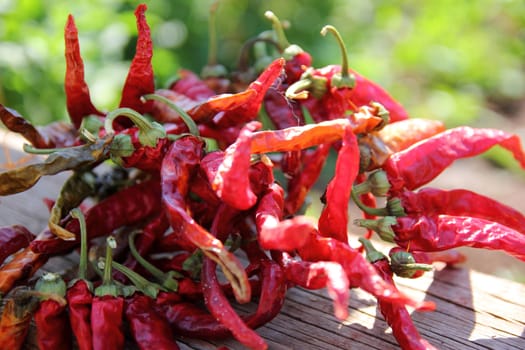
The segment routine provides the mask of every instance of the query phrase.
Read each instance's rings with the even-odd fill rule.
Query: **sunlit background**
[[[290,42],[299,45],[313,55],[315,67],[341,63],[340,49],[332,37],[322,37],[319,32],[323,25],[332,24],[340,31],[346,43],[352,68],[383,86],[402,103],[413,117],[441,119],[450,127],[464,124],[497,127],[525,135],[525,4],[524,0],[436,1],[402,0],[395,1],[331,0],[221,0],[217,12],[218,61],[231,70],[236,68],[241,47],[246,41],[271,28],[271,24],[264,16],[265,10],[271,10],[288,23],[287,35]],[[16,110],[37,125],[67,119],[63,86],[65,68],[63,30],[68,14],[73,14],[79,31],[81,50],[86,65],[86,79],[90,87],[92,99],[98,108],[109,110],[117,107],[122,86],[135,50],[136,30],[133,12],[139,1],[107,0],[0,0],[0,103]],[[182,67],[199,72],[206,63],[208,50],[208,19],[211,0],[149,0],[147,15],[154,41],[154,68],[158,87],[164,87]],[[505,167],[515,167],[515,162],[506,154],[496,151],[492,156],[493,161]]]

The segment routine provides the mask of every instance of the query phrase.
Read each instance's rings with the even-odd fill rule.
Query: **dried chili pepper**
[[[300,209],[304,202],[307,195],[319,177],[322,171],[332,145],[328,143],[321,144],[314,150],[306,150],[302,158],[302,162],[303,166],[296,176],[292,177],[289,181],[287,187],[287,195],[285,199],[284,206],[285,215],[293,215]]]
[[[288,253],[283,253],[279,263],[283,265],[287,281],[304,288],[313,290],[327,288],[328,295],[333,299],[334,314],[336,318],[343,320],[348,317],[348,307],[350,294],[349,289],[350,285],[346,274],[340,263],[329,261],[320,261],[314,262],[298,260],[293,258]]]
[[[149,113],[152,108],[152,102],[142,103],[141,96],[155,92],[155,85],[153,69],[151,61],[153,54],[152,41],[149,27],[147,23],[145,13],[147,9],[147,4],[139,4],[135,10],[135,14],[137,25],[138,35],[135,55],[131,63],[127,77],[122,91],[122,95],[119,107],[124,107],[131,108],[141,114]]]
[[[7,257],[15,253],[21,249],[26,248],[35,237],[28,229],[21,225],[14,225],[12,226],[0,227],[0,265],[4,262]]]
[[[335,168],[335,175],[328,185],[326,191],[326,205],[321,214],[319,220],[319,231],[321,235],[335,238],[343,242],[348,242],[348,235],[347,231],[348,221],[348,204],[350,197],[353,183],[356,179],[359,169],[359,149],[357,143],[357,139],[353,132],[352,128],[348,126],[345,131],[341,148],[340,148]]]
[[[21,350],[28,334],[33,313],[38,305],[38,300],[27,290],[23,289],[19,289],[12,292],[11,294],[5,301],[0,319],[0,348],[4,349]]]
[[[166,208],[170,224],[183,241],[188,241],[201,249],[205,255],[217,262],[221,267],[227,278],[231,282],[236,298],[239,302],[246,302],[250,300],[251,293],[246,274],[239,261],[224,246],[221,241],[215,238],[201,226],[197,224],[187,212],[185,199],[189,190],[189,180],[198,168],[201,158],[203,144],[201,140],[192,136],[185,136],[173,142],[162,164],[161,173],[162,201]]]
[[[96,142],[80,146],[48,150],[41,151],[47,154],[52,153],[42,162],[28,165],[8,171],[0,173],[0,195],[7,195],[22,192],[32,187],[39,181],[42,176],[49,175],[53,175],[66,170],[74,170],[97,163],[103,160],[107,159],[111,138],[106,139],[101,139]],[[34,153],[39,153],[39,149],[31,149],[26,145],[25,150]]]
[[[66,294],[66,299],[68,304],[69,320],[72,331],[76,339],[79,350],[91,350],[93,347],[93,342],[90,322],[91,318],[91,309],[93,298],[93,287],[91,282],[86,279],[87,275],[87,264],[88,260],[87,251],[88,246],[87,235],[87,229],[84,214],[76,208],[71,211],[71,215],[75,218],[79,220],[81,241],[80,246],[80,257],[78,271],[78,278],[69,282]]]
[[[91,316],[91,327],[94,350],[116,350],[124,348],[123,317],[124,315],[124,299],[120,295],[119,287],[112,281],[111,275],[112,265],[112,248],[116,246],[114,238],[108,237],[107,241],[105,262],[104,263],[104,274],[102,284],[95,289],[92,303]]]
[[[350,119],[343,118],[325,121],[315,124],[308,124],[303,126],[291,127],[279,130],[265,130],[252,133],[251,141],[251,153],[260,153],[279,152],[292,150],[303,149],[326,143],[331,143],[342,139],[346,129],[350,124],[355,134],[370,131],[381,123],[381,119],[375,116],[368,114],[356,114]]]
[[[250,122],[243,127],[235,143],[226,149],[222,160],[216,171],[209,180],[218,197],[230,205],[238,209],[244,210],[248,209],[254,205],[257,199],[250,187],[249,174],[250,162],[251,136],[253,132],[261,127],[260,122]],[[203,166],[205,166],[207,157],[203,158]],[[212,175],[212,171],[207,171],[208,176]]]
[[[405,212],[409,215],[437,215],[442,214],[458,216],[467,216],[480,218],[499,223],[524,234],[525,234],[525,215],[513,208],[486,196],[464,189],[445,190],[434,188],[422,188],[416,192],[408,191],[403,191],[398,194]]]
[[[358,250],[351,247],[347,244],[332,238],[326,237],[322,237],[317,233],[310,233],[309,240],[302,248],[298,250],[299,256],[306,261],[333,261],[339,263],[345,271],[350,283],[350,287],[359,287],[381,300],[382,299],[395,303],[412,306],[421,310],[431,310],[435,308],[434,304],[430,302],[419,302],[412,299],[397,290],[392,284],[382,280],[378,275],[374,268],[361,254]]]
[[[523,168],[525,168],[525,153],[522,148],[519,136],[495,129],[483,128],[473,128],[465,126],[450,129],[423,140],[404,150],[391,155],[381,167],[387,172],[388,178],[394,192],[404,188],[411,190],[421,187],[436,177],[457,159],[475,156],[481,154],[495,145],[499,145],[510,151]]]
[[[335,28],[331,26],[324,26],[321,32],[324,36],[329,32],[334,34],[341,49],[343,61],[341,66],[331,65],[318,69],[310,69],[305,71],[302,77],[288,88],[286,94],[288,98],[304,100],[300,103],[306,107],[316,122],[344,117],[348,111],[356,111],[360,107],[369,105],[373,103],[379,103],[388,114],[388,118],[392,122],[407,119],[408,115],[404,108],[387,93],[383,88],[349,68],[347,52],[343,40]],[[309,97],[307,90],[313,95]]]
[[[291,251],[304,245],[308,237],[308,232],[316,229],[316,225],[310,218],[303,216],[295,216],[283,221],[284,191],[282,187],[276,183],[269,186],[269,190],[260,199],[255,212],[255,220],[257,228],[257,240],[263,249],[276,249],[286,251]]]
[[[159,200],[161,196],[158,178],[152,178],[152,179],[132,185],[104,199],[89,209],[85,214],[89,239],[102,236],[109,234],[116,229],[124,226],[136,224],[161,210],[161,204]],[[31,242],[30,247],[35,253],[58,254],[70,251],[79,244],[78,238],[80,231],[79,221],[75,220],[71,220],[65,226],[66,230],[73,233],[78,237],[75,240],[67,241],[60,239],[53,239],[49,237],[39,239],[38,238]]]
[[[58,196],[51,209],[50,216],[48,220],[48,225],[51,232],[61,238],[66,239],[74,238],[74,235],[60,227],[60,222],[69,211],[80,204],[86,198],[94,193],[94,174],[90,172],[76,171],[66,181],[62,187]]]
[[[240,317],[233,309],[221,289],[216,274],[216,263],[209,258],[205,258],[203,263],[202,274],[204,300],[208,309],[212,315],[229,329],[237,340],[246,346],[252,349],[267,349],[267,343],[257,333],[247,326],[245,322]]]
[[[45,127],[45,131],[34,126],[16,111],[0,104],[0,119],[7,129],[11,131],[19,134],[22,136],[35,147],[40,148],[45,148],[62,147],[71,140],[75,136],[69,135],[74,133],[68,131],[68,127],[63,124],[51,124]],[[61,128],[62,138],[69,140],[61,143],[58,146],[56,143],[57,137],[50,137],[46,130],[55,128]]]
[[[179,348],[176,342],[173,338],[171,329],[165,319],[155,311],[155,300],[148,296],[139,294],[138,293],[126,300],[125,309],[125,313],[132,335],[140,349],[154,349],[177,350]]]
[[[75,24],[73,16],[69,15],[65,30],[65,55],[66,61],[65,88],[67,109],[71,120],[78,130],[84,117],[90,115],[96,115],[103,116],[104,114],[97,109],[92,103],[89,93],[89,89],[84,79],[84,66],[82,58],[80,54],[80,49],[78,37],[78,31]]]
[[[43,265],[47,262],[48,256],[43,254],[39,254],[32,251],[33,250],[29,246],[14,254],[10,260],[0,267],[0,294],[3,295],[7,294],[15,285],[30,277]]]
[[[284,63],[284,59],[279,58],[266,68],[255,81],[251,83],[245,91],[231,95],[220,95],[212,98],[186,112],[197,122],[212,120],[214,125],[220,128],[243,124],[253,120],[257,117],[259,111],[265,94],[275,80],[281,73]]]
[[[505,251],[507,253],[525,261],[525,235],[499,223],[477,218],[464,216],[438,215],[428,216],[422,215],[414,217],[399,217],[396,224],[392,228],[395,233],[395,241],[401,246],[416,251],[439,251],[464,246]]]
[[[393,334],[401,348],[408,350],[419,349],[423,350],[428,349],[437,349],[422,338],[414,324],[405,306],[386,300],[378,299],[378,305],[381,312],[387,322],[390,326]],[[364,246],[366,250],[367,258],[373,265],[383,280],[394,286],[393,274],[389,264],[388,258],[383,254],[375,249],[369,241],[361,238],[360,241]]]
[[[34,316],[36,327],[36,339],[39,349],[43,350],[48,349],[72,349],[71,331],[66,307],[67,303],[65,299],[66,289],[66,284],[60,276],[54,273],[47,273],[38,280],[35,289],[37,294],[41,299],[38,307],[35,312]]]

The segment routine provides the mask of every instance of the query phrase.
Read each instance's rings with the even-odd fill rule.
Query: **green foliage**
[[[409,110],[412,116],[442,119],[450,126],[468,123],[488,113],[488,105],[506,111],[525,95],[525,76],[523,63],[525,55],[525,3],[521,0],[431,1],[400,0],[396,1],[324,0],[222,0],[217,11],[217,22],[219,46],[218,61],[231,70],[236,67],[241,46],[248,39],[272,27],[263,13],[269,9],[291,24],[287,32],[289,41],[312,53],[315,67],[340,63],[339,49],[332,39],[324,38],[318,33],[324,24],[332,24],[340,31],[350,52],[351,66],[359,72],[380,83]],[[38,125],[67,118],[63,88],[64,67],[63,46],[63,29],[69,12],[74,15],[79,30],[81,50],[86,66],[86,77],[94,102],[99,108],[108,110],[116,107],[134,49],[136,33],[133,11],[139,1],[111,0],[78,0],[73,2],[64,0],[0,0],[0,102],[18,111]],[[182,1],[158,0],[148,4],[147,18],[152,30],[155,47],[153,62],[158,86],[163,86],[176,75],[179,68],[187,68],[199,72],[207,61],[208,11],[211,1]]]

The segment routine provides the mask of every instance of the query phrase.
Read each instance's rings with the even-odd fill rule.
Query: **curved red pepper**
[[[408,191],[403,191],[399,193],[403,207],[407,215],[415,216],[418,215],[425,215],[429,216],[443,214],[457,216],[466,216],[475,217],[499,223],[522,233],[525,234],[525,215],[513,208],[486,196],[464,189],[460,189],[446,190],[434,188],[422,188],[416,192]]]
[[[427,216],[411,216],[397,218],[397,225],[392,226],[395,233],[395,241],[401,246],[416,251],[438,251],[463,246],[496,250],[502,250],[525,262],[525,235],[519,232],[498,223],[478,218],[462,216],[441,215]]]
[[[387,173],[389,181],[392,186],[391,191],[395,192],[405,188],[411,190],[421,187],[435,178],[457,159],[475,156],[484,152],[496,145],[500,145],[510,151],[523,168],[525,168],[525,153],[521,145],[520,138],[516,135],[495,129],[473,128],[465,126],[447,130],[421,141],[402,151],[392,154],[382,166]]]
[[[348,203],[350,198],[352,186],[357,177],[359,169],[359,148],[357,143],[357,139],[353,132],[352,128],[348,126],[345,131],[335,167],[335,174],[333,179],[329,182],[326,192],[326,205],[321,213],[318,224],[320,234],[327,237],[332,237],[342,242],[348,243]]]
[[[262,248],[270,250],[274,249],[287,251],[291,251],[304,245],[308,237],[308,232],[316,230],[316,225],[310,218],[303,216],[297,216],[283,221],[284,191],[281,186],[276,183],[271,185],[267,193],[262,196],[257,206],[255,213],[255,221],[258,233],[257,239]]]

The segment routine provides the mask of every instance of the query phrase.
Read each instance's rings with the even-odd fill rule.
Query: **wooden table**
[[[433,312],[414,312],[412,316],[417,327],[424,338],[440,349],[525,349],[525,285],[505,279],[461,268],[436,270],[416,280],[396,279],[401,290],[419,300],[429,300],[436,303],[438,309]],[[270,349],[399,349],[398,345],[381,315],[377,312],[375,298],[360,290],[351,290],[350,317],[343,323],[333,317],[332,303],[325,291],[309,291],[294,287],[289,291],[282,312],[271,322],[257,330],[267,340]],[[41,198],[48,197],[54,198],[67,175],[63,174],[42,179],[33,189],[24,193],[0,198],[0,226],[22,224],[37,233],[45,227],[47,219],[46,210]],[[233,339],[214,343],[189,339],[180,339],[181,349],[215,349],[219,345],[225,345],[232,349],[245,349]],[[66,259],[52,258],[42,270],[62,271],[72,265],[77,257],[73,254]],[[12,145],[12,135],[0,135],[0,140],[5,145]],[[37,349],[30,335],[25,349]],[[12,149],[9,154],[14,160],[21,155]],[[246,311],[255,305],[241,305],[239,309]],[[6,162],[5,153],[0,159],[0,163]]]

